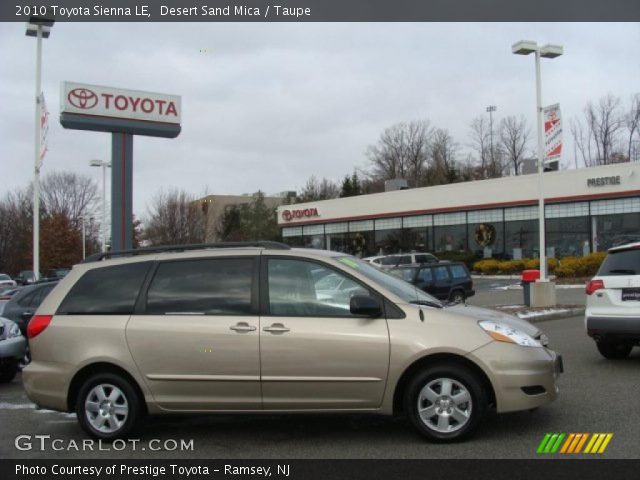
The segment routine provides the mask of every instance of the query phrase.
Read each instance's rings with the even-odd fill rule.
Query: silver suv
[[[496,312],[467,306],[443,306],[437,299],[358,259],[336,252],[290,248],[277,242],[166,248],[100,254],[77,266],[48,295],[27,327],[33,362],[24,370],[23,379],[28,398],[43,408],[76,412],[81,427],[93,437],[111,439],[128,435],[144,415],[177,412],[365,412],[389,415],[404,412],[419,432],[434,441],[452,441],[466,437],[476,429],[490,407],[500,412],[534,409],[557,398],[556,379],[561,369],[561,358],[547,346],[546,337],[531,323]]]
[[[587,285],[586,290],[587,297],[585,317],[585,323],[588,335],[595,339],[599,352],[608,359],[619,359],[626,358],[630,353],[633,346],[640,344],[640,243],[632,243],[610,249],[597,274]]]

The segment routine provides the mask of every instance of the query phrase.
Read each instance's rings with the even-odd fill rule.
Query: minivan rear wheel
[[[418,374],[411,380],[405,394],[405,409],[410,420],[418,432],[430,440],[438,442],[452,442],[461,440],[471,435],[475,431],[486,412],[488,406],[487,393],[481,382],[477,378],[475,374],[465,367],[458,365],[439,364],[429,367]]]
[[[628,357],[633,347],[632,345],[623,343],[607,342],[601,341],[603,342],[596,342],[598,349],[602,356],[608,359],[623,359]]]
[[[80,389],[76,403],[76,411],[79,422],[84,431],[93,437],[108,440],[125,437],[137,426],[142,414],[141,401],[134,388],[127,380],[116,374],[110,373],[101,373],[92,376],[86,380]]]

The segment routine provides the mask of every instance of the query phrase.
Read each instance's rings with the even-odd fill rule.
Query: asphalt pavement
[[[80,430],[74,415],[34,409],[24,393],[19,376],[9,385],[0,385],[0,458],[280,458],[284,459],[303,458],[535,458],[538,444],[547,432],[613,433],[613,437],[602,458],[640,458],[640,421],[638,372],[640,368],[640,348],[635,348],[629,359],[622,361],[607,361],[599,355],[592,340],[585,335],[582,316],[542,322],[537,325],[549,335],[552,348],[563,354],[565,370],[559,381],[560,395],[556,402],[533,411],[488,416],[473,438],[461,443],[445,445],[428,443],[416,434],[404,419],[369,415],[263,415],[172,416],[148,419],[138,434],[140,441],[134,450],[132,444],[113,446],[109,444],[94,445],[94,451],[78,451],[83,441],[89,438]],[[193,448],[182,452],[175,449],[182,441]],[[32,449],[20,450],[16,446],[16,437],[28,434],[17,441],[23,449],[31,443]],[[52,439],[59,439],[57,446],[65,449],[58,452],[52,448]],[[496,304],[504,294],[495,292],[493,299]],[[50,435],[42,441],[35,435]]]

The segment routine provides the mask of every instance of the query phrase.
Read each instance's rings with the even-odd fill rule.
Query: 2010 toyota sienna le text
[[[28,397],[41,407],[62,411],[75,411],[82,428],[94,437],[109,439],[127,436],[145,414],[176,412],[368,412],[389,415],[403,412],[422,435],[437,441],[460,440],[473,432],[490,407],[502,412],[532,409],[553,401],[559,392],[555,382],[562,367],[560,356],[548,348],[546,336],[528,322],[489,310],[462,305],[446,306],[422,291],[355,258],[336,252],[291,248],[272,242],[156,249],[134,255],[104,254],[74,267],[44,301],[27,327],[33,360],[22,374]]]

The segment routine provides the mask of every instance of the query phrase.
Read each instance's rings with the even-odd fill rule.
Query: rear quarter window
[[[450,265],[449,268],[452,278],[457,279],[463,279],[468,278],[468,274],[466,269],[461,265]]]
[[[603,262],[598,272],[597,276],[633,275],[640,274],[640,249],[634,249],[632,250],[626,250],[609,253]]]
[[[133,313],[136,300],[145,277],[152,263],[148,261],[128,264],[96,268],[86,272],[71,289],[61,304],[56,314],[61,315],[69,315],[88,314],[101,315],[129,314]]]

